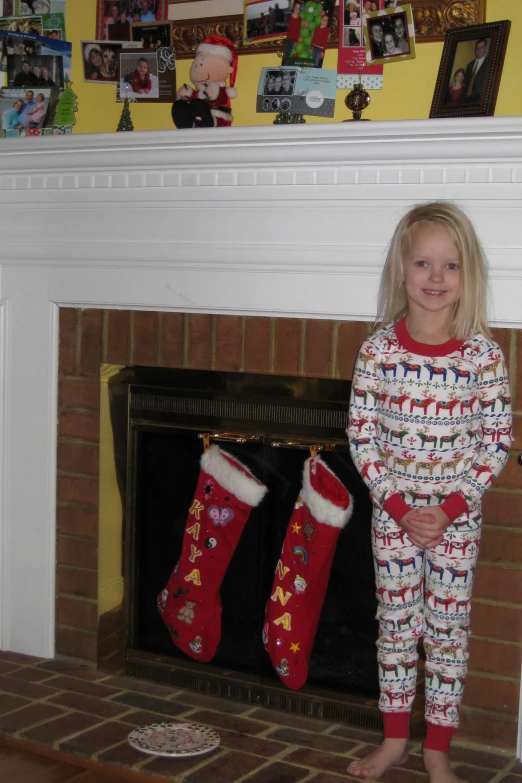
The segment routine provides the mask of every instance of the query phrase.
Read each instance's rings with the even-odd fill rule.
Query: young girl
[[[34,108],[26,112],[27,122],[27,128],[32,129],[37,128],[44,117],[46,112],[45,97],[41,92],[36,95],[36,104]]]
[[[152,88],[152,82],[149,73],[148,66],[148,62],[146,58],[138,58],[136,66],[136,70],[131,73],[128,78],[132,91],[141,94],[148,94]]]
[[[446,103],[455,104],[459,102],[462,96],[464,89],[464,85],[465,73],[464,69],[461,68],[456,70],[452,81],[448,91]]]
[[[374,778],[407,758],[410,713],[415,694],[418,638],[424,637],[426,690],[424,760],[430,783],[459,783],[448,762],[451,737],[458,726],[460,706],[467,668],[470,601],[480,539],[482,495],[506,461],[511,441],[511,415],[508,376],[501,348],[491,339],[486,320],[486,270],[484,254],[471,223],[459,208],[449,203],[436,202],[414,207],[400,220],[391,242],[381,282],[379,312],[381,327],[361,346],[354,372],[348,432],[353,460],[369,488],[373,504],[372,537],[378,601],[379,638],[377,642],[381,710],[384,726],[384,741],[376,752],[349,765],[348,772],[355,777]]]

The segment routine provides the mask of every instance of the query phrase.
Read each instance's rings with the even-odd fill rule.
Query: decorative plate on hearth
[[[128,741],[131,746],[140,751],[151,755],[175,758],[194,756],[210,752],[220,746],[220,736],[214,731],[204,726],[185,723],[160,723],[138,728],[132,731],[128,736]]]

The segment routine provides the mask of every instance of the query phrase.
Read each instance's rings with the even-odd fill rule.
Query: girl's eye
[[[415,261],[415,266],[419,267],[423,267],[427,266],[427,262],[423,260],[419,260]]]
[[[447,268],[451,271],[457,271],[460,269],[459,264],[455,263],[451,263],[447,265]]]

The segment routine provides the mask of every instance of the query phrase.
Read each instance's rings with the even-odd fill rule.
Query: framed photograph
[[[492,116],[494,112],[510,28],[510,21],[506,20],[447,31],[429,118],[439,118],[459,116]]]
[[[142,23],[131,23],[131,36],[130,40],[141,43],[142,48],[147,48],[154,49],[166,47],[172,47],[172,23],[167,21],[156,23],[152,22]]]
[[[96,40],[92,41],[80,41],[85,81],[92,82],[99,84],[118,84],[119,80],[119,57],[121,49],[121,44],[114,42],[110,42],[103,40]]]
[[[367,14],[362,18],[366,28],[364,37],[366,52],[366,59],[368,64],[386,64],[390,62],[416,58],[415,43],[415,32],[411,5],[402,5],[385,9]]]
[[[290,0],[280,0],[276,2],[269,0],[244,0],[244,44],[251,44],[286,37],[290,17],[294,3]]]
[[[165,20],[168,15],[168,0],[96,0],[97,6],[96,37],[100,40],[130,40],[130,31],[127,31],[127,26],[131,23],[152,23]],[[119,31],[119,27],[124,34],[129,34],[128,38],[117,38],[115,34]],[[109,30],[111,25],[117,25],[116,30]]]

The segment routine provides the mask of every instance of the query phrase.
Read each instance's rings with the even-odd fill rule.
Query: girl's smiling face
[[[139,74],[142,79],[148,72],[148,63],[143,60],[138,63],[137,69]]]
[[[395,42],[392,34],[390,33],[386,33],[384,37],[384,47],[387,53],[393,53],[395,49]]]
[[[408,300],[408,308],[418,313],[438,313],[447,309],[448,318],[459,299],[460,291],[460,260],[458,250],[446,229],[439,225],[423,224],[416,227],[410,241],[409,250],[403,263],[404,285]]]

